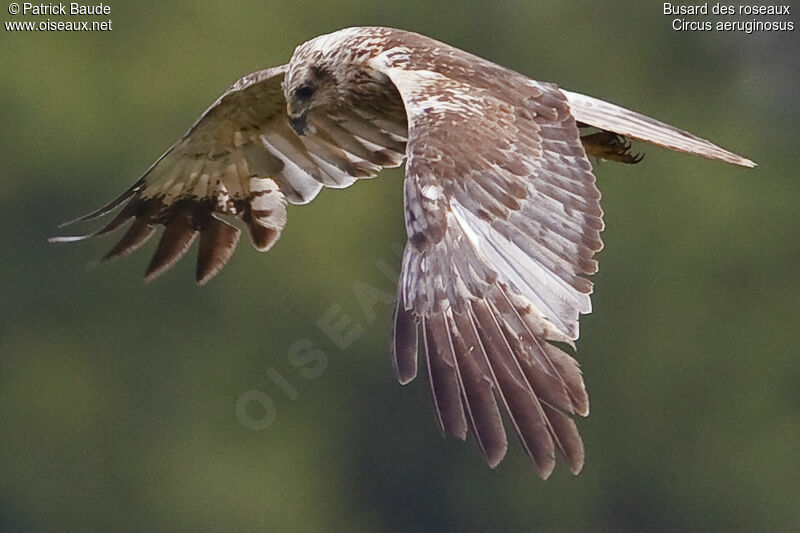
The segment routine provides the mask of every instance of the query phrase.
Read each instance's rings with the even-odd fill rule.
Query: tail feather
[[[631,110],[585,95],[568,91],[560,90],[567,98],[572,114],[576,121],[605,130],[644,141],[674,150],[751,168],[757,165],[751,160],[724,149],[706,140],[675,127]]]

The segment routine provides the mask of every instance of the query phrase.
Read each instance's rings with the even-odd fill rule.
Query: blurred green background
[[[660,3],[594,2],[488,2],[252,1],[226,4],[210,0],[193,2],[112,2],[113,31],[104,33],[10,33],[0,35],[0,155],[2,159],[0,307],[0,531],[62,530],[494,531],[800,531],[800,180],[798,174],[800,47],[798,31],[755,34],[673,31]],[[295,44],[339,27],[371,24],[408,28],[441,39],[537,78],[625,105],[695,132],[759,162],[753,171],[642,146],[648,157],[638,166],[602,164],[597,170],[607,221],[592,314],[583,318],[578,352],[592,399],[592,415],[578,422],[588,451],[585,470],[575,478],[561,466],[547,483],[537,479],[516,442],[497,471],[487,469],[476,445],[438,437],[424,377],[404,388],[395,383],[388,356],[390,306],[379,302],[371,315],[360,307],[353,287],[395,291],[378,264],[398,264],[393,245],[404,240],[400,170],[343,191],[326,191],[310,206],[291,208],[284,237],[267,256],[243,244],[223,273],[203,290],[193,285],[193,260],[186,260],[151,285],[140,279],[154,244],[124,261],[92,267],[113,238],[70,247],[47,245],[58,223],[98,207],[130,184],[233,81],[247,72],[287,61]],[[342,351],[314,324],[332,307],[364,332]],[[291,363],[288,350],[303,338],[326,355],[320,376],[309,380]],[[247,427],[269,415],[253,401],[237,416],[236,403],[246,393],[274,404],[274,421],[259,432]]]

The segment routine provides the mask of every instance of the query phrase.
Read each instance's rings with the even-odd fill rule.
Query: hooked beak
[[[304,112],[295,114],[289,115],[289,123],[292,128],[299,136],[303,136],[311,132],[310,131],[307,120],[307,114]]]
[[[287,110],[286,108],[289,123],[292,128],[300,137],[311,133],[310,130],[307,119],[307,109],[299,110],[294,108],[296,106],[292,106],[291,102],[287,102]]]

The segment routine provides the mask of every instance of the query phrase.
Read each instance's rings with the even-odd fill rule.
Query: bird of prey
[[[241,231],[224,219],[240,218],[256,250],[268,251],[278,239],[287,220],[287,204],[308,204],[324,187],[344,188],[385,168],[406,165],[403,192],[407,235],[394,313],[391,352],[397,377],[405,385],[417,376],[419,350],[430,384],[436,417],[441,430],[464,440],[471,431],[489,465],[494,468],[506,454],[507,438],[500,412],[504,409],[538,476],[548,478],[559,453],[576,475],[585,462],[583,444],[572,417],[588,415],[589,402],[579,366],[571,354],[579,335],[578,318],[591,310],[592,283],[585,277],[598,271],[593,255],[601,249],[602,209],[589,157],[634,164],[642,158],[631,152],[629,138],[750,168],[755,163],[687,132],[622,107],[538,81],[461,50],[416,33],[381,27],[356,27],[317,37],[297,47],[288,64],[248,74],[233,84],[129,189],[104,207],[72,222],[95,219],[120,209],[105,226],[89,235],[53,238],[54,242],[71,242],[111,232],[133,219],[119,242],[103,258],[124,257],[141,246],[160,224],[165,227],[145,275],[151,281],[180,259],[199,235],[196,280],[202,286],[230,260]]]

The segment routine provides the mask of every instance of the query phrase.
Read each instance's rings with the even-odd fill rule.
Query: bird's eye
[[[315,91],[315,87],[309,84],[303,84],[296,89],[294,93],[296,98],[303,100],[309,99],[313,95]]]

